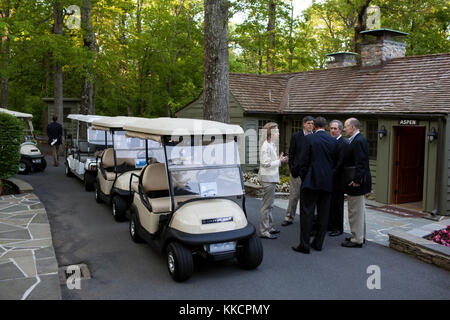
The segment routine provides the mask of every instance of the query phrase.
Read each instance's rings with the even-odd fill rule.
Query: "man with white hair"
[[[344,162],[345,188],[345,192],[348,196],[348,216],[352,237],[346,238],[342,245],[344,247],[357,248],[361,248],[364,242],[365,236],[365,195],[371,191],[371,175],[369,165],[368,144],[366,139],[360,132],[360,123],[358,119],[354,118],[348,118],[344,124],[344,130],[348,138],[350,143],[345,156]]]

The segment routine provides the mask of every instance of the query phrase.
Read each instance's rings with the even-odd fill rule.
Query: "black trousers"
[[[328,223],[331,201],[331,193],[329,192],[306,189],[301,189],[301,201],[300,224],[300,244],[303,248],[308,249],[310,248],[310,236],[313,225],[315,208],[317,207],[317,211],[316,228],[317,232],[313,242],[316,248],[321,249],[328,227]]]
[[[344,224],[344,195],[343,191],[336,191],[332,193],[330,210],[328,230],[331,231],[336,231],[343,232]]]

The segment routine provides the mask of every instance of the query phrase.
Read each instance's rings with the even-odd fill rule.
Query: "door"
[[[411,126],[398,126],[394,128],[393,178],[391,202],[395,204],[421,201],[423,196],[424,153],[425,141],[425,127]]]

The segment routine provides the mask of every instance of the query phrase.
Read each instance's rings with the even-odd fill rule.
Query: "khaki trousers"
[[[51,154],[53,158],[54,164],[56,166],[60,165],[59,164],[59,149],[60,145],[54,145],[50,147]]]
[[[289,198],[288,207],[286,212],[285,221],[293,222],[296,213],[298,202],[299,204],[300,198],[301,179],[300,177],[294,178],[291,174],[290,177],[290,191]]]
[[[269,236],[270,232],[273,228],[273,221],[272,212],[275,196],[276,184],[278,183],[261,182],[263,189],[263,193],[262,206],[260,211],[259,222],[259,236]]]
[[[363,243],[365,236],[365,195],[357,196],[352,196],[348,195],[348,217],[349,221],[350,229],[352,236],[351,241],[359,244]]]

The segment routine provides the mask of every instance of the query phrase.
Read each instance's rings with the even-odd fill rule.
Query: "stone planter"
[[[395,250],[406,253],[420,260],[440,267],[450,271],[450,247],[445,246],[423,238],[425,236],[432,232],[428,229],[439,228],[436,224],[431,224],[430,227],[425,226],[420,229],[414,229],[408,232],[396,231],[389,233],[389,247]],[[446,220],[448,224],[450,220]],[[445,225],[445,221],[443,221],[443,225]]]

